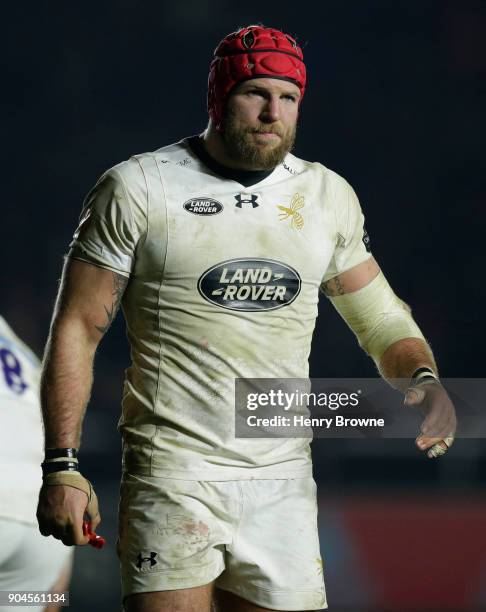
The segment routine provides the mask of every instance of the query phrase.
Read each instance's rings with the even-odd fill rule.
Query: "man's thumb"
[[[424,390],[419,387],[415,387],[407,390],[405,394],[404,403],[406,405],[416,405],[421,403],[424,399],[426,394]]]

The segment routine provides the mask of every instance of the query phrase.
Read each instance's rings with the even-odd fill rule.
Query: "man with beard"
[[[82,421],[91,388],[93,357],[98,344],[122,303],[133,360],[126,376],[120,429],[124,438],[118,545],[125,610],[132,612],[172,610],[209,612],[214,593],[223,611],[314,610],[327,607],[317,531],[316,500],[308,439],[245,439],[235,437],[235,378],[307,378],[312,333],[316,319],[319,286],[330,298],[387,377],[433,381],[418,391],[445,419],[439,437],[419,437],[417,444],[432,456],[446,452],[454,427],[453,407],[436,379],[435,363],[423,336],[401,301],[392,292],[370,253],[358,199],[346,181],[320,164],[307,162],[290,154],[307,78],[301,50],[293,38],[276,29],[251,25],[227,36],[217,47],[210,71],[208,87],[209,124],[203,135],[187,138],[150,154],[138,155],[106,172],[88,196],[66,263],[46,353],[42,390],[47,453],[65,465],[45,476],[37,513],[42,534],[52,533],[68,544],[86,544],[80,521],[93,494],[91,485],[69,459],[79,446]],[[418,390],[408,401],[417,402]]]

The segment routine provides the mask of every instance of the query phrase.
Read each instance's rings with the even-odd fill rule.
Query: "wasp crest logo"
[[[305,203],[304,196],[297,193],[292,197],[289,207],[281,205],[277,205],[277,208],[282,211],[279,215],[279,220],[284,221],[291,218],[290,226],[294,229],[298,230],[302,230],[304,223],[304,219],[302,215],[299,211],[304,207]]]

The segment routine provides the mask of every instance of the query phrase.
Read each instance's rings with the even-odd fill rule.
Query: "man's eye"
[[[284,95],[283,97],[286,99],[291,101],[294,102],[296,101],[296,97],[292,95]]]

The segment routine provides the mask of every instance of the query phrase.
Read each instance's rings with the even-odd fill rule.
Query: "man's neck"
[[[250,187],[262,181],[274,171],[272,170],[248,170],[237,168],[233,168],[218,161],[208,152],[203,139],[203,135],[191,137],[187,139],[187,144],[195,156],[214,173],[219,176],[229,180],[235,181],[246,187]]]

